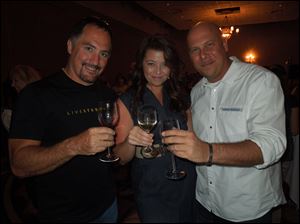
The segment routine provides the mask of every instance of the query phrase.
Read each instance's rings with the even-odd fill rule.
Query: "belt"
[[[152,159],[157,157],[161,157],[165,153],[166,149],[167,148],[163,146],[165,145],[159,144],[155,144],[150,147],[152,148],[151,152],[148,153],[143,151],[142,149],[146,147],[140,146],[136,146],[135,149],[135,157],[139,158],[140,159]]]

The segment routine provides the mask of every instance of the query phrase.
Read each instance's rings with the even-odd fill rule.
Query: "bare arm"
[[[187,123],[188,129],[189,131],[193,130],[192,121],[192,116],[191,109],[189,109],[186,111],[187,119]]]
[[[252,141],[248,140],[245,141],[237,143],[215,144],[213,144],[214,153],[213,156],[213,163],[218,164],[226,165],[239,166],[252,166],[256,165],[261,164],[264,162],[262,153],[260,149],[257,144]]]
[[[120,163],[125,164],[133,158],[135,154],[135,146],[138,145],[144,146],[151,145],[152,143],[153,134],[149,134],[144,131],[138,127],[134,125],[131,117],[129,112],[126,107],[120,99],[117,102],[119,110],[119,121],[117,127],[115,128],[116,132],[116,145],[114,151],[116,155],[120,157]]]
[[[76,155],[92,155],[105,150],[105,148],[114,144],[113,138],[114,134],[114,130],[104,127],[98,128],[91,128],[76,136],[67,139],[50,147],[44,147],[40,146],[41,142],[36,140],[20,139],[9,139],[9,149],[11,168],[15,175],[21,177],[25,177],[43,174],[52,171],[68,161]]]
[[[227,165],[236,166],[251,166],[263,163],[263,158],[262,153],[259,147],[253,141],[247,140],[242,142],[236,143],[224,143],[213,144],[213,164]],[[207,143],[197,138],[194,132],[189,131],[177,130],[164,131],[163,135],[165,136],[164,143],[169,144],[173,144],[169,148],[174,154],[180,157],[185,158],[191,161],[198,163],[207,163],[209,156],[209,148]]]

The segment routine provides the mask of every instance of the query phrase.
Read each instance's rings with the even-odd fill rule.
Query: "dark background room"
[[[201,77],[194,70],[190,61],[186,44],[186,36],[188,29],[198,21],[205,20],[217,23],[220,27],[232,25],[239,29],[239,33],[233,33],[228,41],[229,49],[229,54],[237,57],[243,61],[254,63],[269,68],[275,65],[280,65],[288,71],[291,65],[299,65],[299,1],[195,1],[191,2],[181,1],[65,1],[1,1],[1,113],[9,93],[7,89],[9,72],[16,64],[23,64],[30,65],[36,69],[45,77],[57,71],[65,65],[67,58],[67,41],[69,28],[77,21],[83,17],[93,15],[105,18],[111,25],[113,34],[112,39],[112,54],[107,67],[101,77],[105,81],[112,87],[120,75],[129,80],[131,71],[135,58],[135,54],[142,39],[150,34],[159,33],[165,35],[174,42],[184,65],[182,75],[194,76],[194,83]],[[28,200],[24,193],[24,184],[10,173],[7,140],[8,132],[1,126],[1,223],[35,222],[35,217],[28,209]],[[128,165],[123,168],[116,167],[116,176],[119,185],[120,209],[120,222],[140,222],[135,214],[135,207],[128,177]],[[284,221],[291,223],[298,222],[299,208],[288,212],[289,218]],[[283,208],[277,213],[279,217],[274,217],[274,221],[279,223],[284,215]],[[293,72],[294,78],[299,79],[299,73]],[[228,10],[216,11],[223,8]],[[232,12],[227,8],[233,8]]]

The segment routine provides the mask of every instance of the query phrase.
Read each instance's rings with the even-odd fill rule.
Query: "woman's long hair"
[[[169,79],[165,80],[164,87],[171,99],[169,110],[179,112],[185,117],[186,113],[185,112],[189,107],[189,101],[184,88],[180,84],[180,71],[182,63],[172,43],[165,38],[159,35],[153,35],[143,40],[138,51],[136,55],[135,68],[133,74],[133,83],[132,87],[135,93],[133,99],[131,111],[135,114],[139,105],[144,103],[143,98],[147,83],[147,81],[144,75],[143,66],[143,62],[146,53],[149,49],[162,51],[167,65],[170,69],[170,74]]]

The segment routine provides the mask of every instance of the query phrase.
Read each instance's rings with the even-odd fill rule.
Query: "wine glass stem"
[[[145,147],[145,152],[147,152],[148,153],[152,151],[152,147],[148,145]],[[150,132],[150,130],[145,131],[149,134]]]
[[[175,158],[174,154],[171,153],[172,169],[172,172],[175,173],[176,171],[176,167]]]
[[[145,151],[148,152],[152,152],[152,146],[148,145],[147,144]],[[149,134],[150,132],[150,130],[145,131]]]
[[[110,157],[111,155],[111,148],[109,146],[107,149],[107,157]]]

